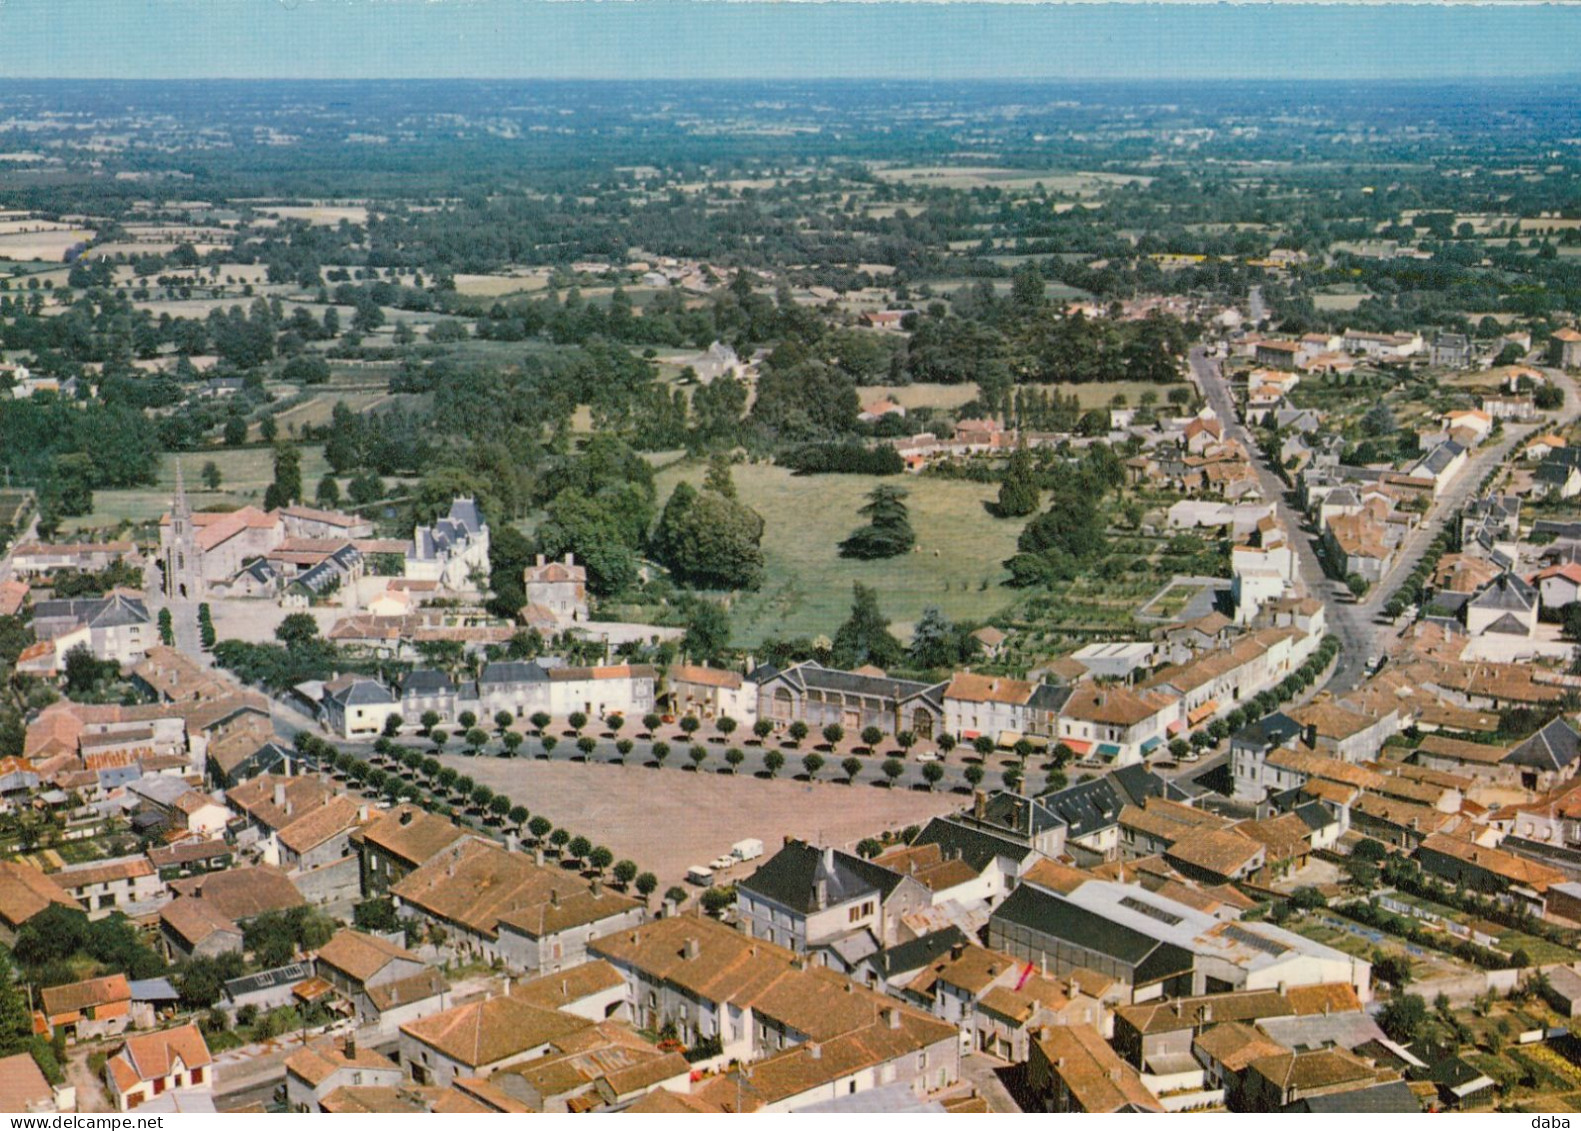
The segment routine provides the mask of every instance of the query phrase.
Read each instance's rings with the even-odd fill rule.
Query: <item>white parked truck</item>
[[[686,878],[689,883],[700,886],[707,886],[711,883],[713,876],[713,869],[705,865],[691,866],[687,871]]]
[[[757,838],[750,838],[737,842],[732,846],[731,853],[738,861],[749,861],[764,855],[764,846],[762,840]]]

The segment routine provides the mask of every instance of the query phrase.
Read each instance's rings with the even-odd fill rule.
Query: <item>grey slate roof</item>
[[[1280,746],[1301,734],[1302,726],[1285,713],[1277,711],[1244,726],[1230,737],[1232,746],[1250,749],[1267,750]]]
[[[1183,948],[1151,937],[1092,911],[1059,899],[1032,886],[1023,884],[994,910],[991,918],[1011,922],[1041,934],[1108,957],[1132,969],[1138,982],[1150,981],[1189,971],[1194,968],[1194,956]]]
[[[416,696],[428,696],[453,693],[456,689],[448,673],[433,669],[419,669],[408,674],[402,684],[402,694],[407,697]]]
[[[1150,797],[1165,796],[1165,782],[1141,765],[1125,767],[1101,778],[1077,784],[1055,793],[1042,794],[1036,799],[1068,826],[1068,836],[1073,839],[1089,835],[1116,824],[1121,810],[1128,804],[1140,804]]]
[[[1441,473],[1458,457],[1467,450],[1454,440],[1446,440],[1438,445],[1416,464],[1417,468],[1426,470],[1435,476]]]
[[[414,531],[416,554],[419,559],[430,560],[465,542],[480,531],[484,524],[475,500],[470,498],[453,499],[449,512],[431,526],[417,527]]]
[[[1073,693],[1073,688],[1065,685],[1038,683],[1029,700],[1029,706],[1032,710],[1052,713],[1057,713],[1065,704]]]
[[[146,605],[142,599],[117,594],[109,597],[85,599],[61,599],[38,602],[34,607],[34,618],[48,620],[71,618],[85,623],[92,627],[108,628],[150,623],[150,618]]]
[[[826,906],[834,906],[866,895],[883,893],[872,872],[889,872],[842,852],[833,852],[833,867],[828,866],[822,849],[800,842],[787,844],[749,877],[738,883],[738,888],[803,914],[820,910],[817,899],[818,884],[822,880],[826,893]],[[902,877],[891,872],[897,884]]]
[[[985,831],[969,827],[949,818],[934,818],[913,841],[914,845],[938,844],[946,858],[958,857],[979,874],[998,856],[1022,862],[1033,851],[1030,847]]]
[[[336,691],[328,692],[329,697],[345,706],[368,704],[395,703],[395,696],[389,689],[372,679],[357,679]]]
[[[1494,609],[1525,613],[1535,607],[1538,601],[1538,594],[1536,589],[1516,574],[1506,571],[1492,581],[1468,603],[1468,607],[1480,609]]]
[[[859,695],[900,702],[921,696],[942,709],[942,692],[946,684],[929,684],[916,681],[866,675],[825,667],[813,661],[806,661],[781,671],[755,669],[751,678],[760,685],[778,676],[800,691],[811,689]]]
[[[880,957],[881,966],[886,979],[892,979],[900,975],[918,971],[949,952],[954,945],[965,945],[969,941],[959,927],[952,925],[931,934],[888,948]]]
[[[1581,541],[1581,522],[1568,522],[1549,519],[1538,519],[1533,523],[1532,534],[1533,540],[1538,540],[1545,536],[1549,536],[1554,540]],[[1547,557],[1546,550],[1543,557]]]
[[[1563,716],[1552,720],[1535,734],[1513,749],[1502,761],[1506,764],[1521,765],[1543,770],[1560,770],[1570,765],[1581,751],[1581,735]]]
[[[1286,1110],[1290,1112],[1339,1114],[1403,1113],[1421,1114],[1421,1106],[1405,1081],[1397,1080],[1371,1087],[1302,1099]]]
[[[170,805],[178,798],[193,790],[192,786],[179,777],[159,775],[141,778],[126,785],[129,791],[158,805]]]
[[[1527,626],[1511,613],[1505,613],[1486,627],[1484,631],[1490,633],[1520,636],[1528,635]]]
[[[508,686],[525,683],[546,682],[550,678],[547,671],[539,662],[498,662],[487,664],[483,669],[478,681],[479,687],[491,687]]]

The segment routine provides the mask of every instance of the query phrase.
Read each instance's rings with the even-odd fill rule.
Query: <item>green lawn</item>
[[[194,510],[215,506],[262,505],[263,494],[273,477],[272,448],[252,448],[186,452],[180,458],[189,499]],[[176,455],[164,453],[155,487],[94,492],[95,510],[89,515],[63,521],[63,532],[117,527],[123,521],[138,523],[157,521],[168,509],[175,482]],[[301,471],[304,490],[310,495],[327,468],[320,444],[301,447]],[[223,473],[219,491],[205,491],[201,479],[201,468],[212,459]]]
[[[906,476],[881,481],[905,486],[919,550],[889,561],[864,562],[840,559],[835,546],[862,522],[855,513],[879,478],[851,475],[794,477],[782,467],[737,465],[732,472],[741,499],[765,517],[766,581],[758,592],[741,596],[732,612],[736,643],[750,647],[770,635],[833,634],[849,610],[853,581],[877,588],[884,611],[903,635],[927,605],[936,605],[952,618],[982,620],[1011,602],[1014,594],[997,584],[1005,575],[1001,562],[1012,554],[1024,521],[994,519],[981,505],[996,494],[995,486]],[[660,506],[679,480],[700,485],[704,467],[692,461],[665,468],[658,476]]]

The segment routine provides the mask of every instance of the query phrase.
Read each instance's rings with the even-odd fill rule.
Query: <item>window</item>
[[[201,1067],[195,1067],[190,1074],[190,1082],[194,1085],[198,1085],[203,1083],[204,1075],[204,1069]]]

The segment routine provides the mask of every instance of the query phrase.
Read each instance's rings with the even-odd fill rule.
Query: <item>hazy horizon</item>
[[[454,0],[0,0],[0,74],[9,79],[124,80],[635,80],[757,81],[816,80],[1074,82],[1204,81],[1555,82],[1581,76],[1581,7],[1545,5],[1325,4],[1103,4],[804,2]]]

